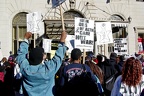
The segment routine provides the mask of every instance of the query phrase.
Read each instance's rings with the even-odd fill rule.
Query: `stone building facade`
[[[138,52],[138,36],[140,36],[144,39],[144,18],[143,20],[144,13],[143,8],[144,10],[144,1],[142,0],[66,0],[61,6],[62,11],[65,22],[65,27],[69,34],[73,35],[74,33],[74,17],[80,17],[95,20],[95,22],[109,21],[112,23],[113,35],[116,38],[127,38],[128,40],[128,53],[131,54],[135,52]],[[33,12],[37,12],[41,13],[43,17],[44,27],[44,32],[41,34],[37,34],[33,36],[40,37],[44,35],[51,39],[55,39],[53,40],[53,44],[54,46],[57,41],[58,38],[59,40],[60,32],[62,31],[60,18],[60,9],[59,7],[55,8],[51,8],[51,1],[48,5],[46,0],[1,0],[0,3],[0,11],[1,15],[0,20],[0,48],[3,55],[4,56],[9,56],[9,52],[11,51],[14,53],[16,53],[18,46],[19,48],[19,43],[23,40],[23,36],[26,31],[26,14]],[[101,52],[106,55],[108,55],[112,51],[110,47],[113,45],[108,44],[110,45],[103,45],[98,47],[97,51],[94,53]],[[36,41],[33,41],[34,37],[33,39],[32,37],[32,43]]]

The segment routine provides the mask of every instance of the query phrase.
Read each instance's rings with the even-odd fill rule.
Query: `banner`
[[[32,12],[34,13],[27,14],[27,32],[36,33],[44,33],[44,23],[42,21],[42,15],[41,14],[37,12]]]
[[[96,31],[97,41],[97,45],[99,45],[113,43],[113,37],[112,33],[111,24],[110,22],[97,22],[96,25]]]
[[[52,8],[55,8],[67,0],[52,0]],[[48,2],[49,2],[49,1],[48,0]]]
[[[121,55],[128,54],[128,47],[126,46],[128,46],[127,42],[127,38],[115,38],[114,41],[114,52],[118,54],[116,55]]]
[[[71,53],[71,51],[72,51],[74,47],[74,43],[75,35],[67,35],[66,39],[66,43],[65,41],[67,47],[70,48],[66,51],[69,53]]]
[[[53,40],[49,39],[43,39],[43,44],[44,52],[47,53],[51,53],[51,41]]]
[[[93,51],[94,41],[94,20],[90,20],[82,18],[79,18],[75,17],[75,44],[74,42],[75,48],[78,48],[82,50],[85,49],[88,51]]]

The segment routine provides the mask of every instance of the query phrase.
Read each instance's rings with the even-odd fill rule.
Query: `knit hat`
[[[114,52],[113,51],[110,55],[110,59],[114,59],[114,60],[119,56]]]
[[[30,65],[37,65],[41,63],[43,59],[43,57],[44,49],[41,47],[38,47],[34,48],[30,51],[29,56],[29,61]]]

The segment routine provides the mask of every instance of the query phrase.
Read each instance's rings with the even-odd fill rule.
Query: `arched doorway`
[[[110,19],[112,24],[112,28],[113,38],[127,38],[128,32],[127,31],[127,27],[128,21],[126,20],[121,16],[116,14],[114,14],[108,19]],[[114,44],[108,44],[108,50],[109,54],[112,52],[114,52]]]
[[[12,34],[12,53],[15,54],[16,54],[20,44],[24,39],[24,35],[27,31],[27,26],[26,28],[27,22],[26,24],[27,19],[26,21],[26,14],[28,13],[24,12],[20,12],[22,13],[19,13],[16,15],[15,16],[13,19],[12,24],[12,29],[13,27]],[[31,48],[35,47],[33,45],[33,35],[32,38],[30,48]]]
[[[56,49],[57,49],[57,45],[59,41],[60,35],[61,37],[62,27],[61,20],[59,19],[46,19],[48,20],[44,20],[45,24],[46,31],[45,33],[49,39],[52,39],[51,54],[50,56],[48,55],[51,59],[52,58],[54,54]],[[72,10],[67,11],[63,13],[64,22],[66,31],[68,34],[69,35],[74,35],[74,26],[75,28],[74,23],[74,18],[77,17],[84,18],[84,15],[79,12],[79,11],[71,9]]]
[[[125,23],[124,22],[124,18],[122,16],[115,14],[110,17],[111,22],[115,22],[116,23],[112,23],[112,27],[113,37],[116,38],[126,38],[127,34],[128,35],[126,31],[126,27],[127,27]]]

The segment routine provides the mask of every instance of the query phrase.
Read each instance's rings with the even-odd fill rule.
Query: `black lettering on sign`
[[[85,28],[85,31],[93,32],[94,30],[90,28]]]
[[[85,20],[86,23],[89,23],[89,20]]]
[[[77,27],[76,32],[77,33],[79,33],[79,27]]]
[[[84,19],[80,19],[80,22],[84,22]]]
[[[80,35],[86,35],[90,36],[90,32],[84,32],[86,31],[82,32],[84,31],[80,31]]]
[[[85,27],[87,27],[87,24],[85,24]]]
[[[116,50],[117,50],[117,48],[113,48]]]
[[[84,26],[84,23],[79,23],[79,26]]]
[[[80,27],[80,30],[83,30],[84,28],[85,27]]]
[[[74,39],[79,40],[85,40],[86,38],[86,36],[84,36],[76,35],[76,38]]]
[[[86,44],[93,45],[93,41],[91,40],[81,40],[81,44]]]

